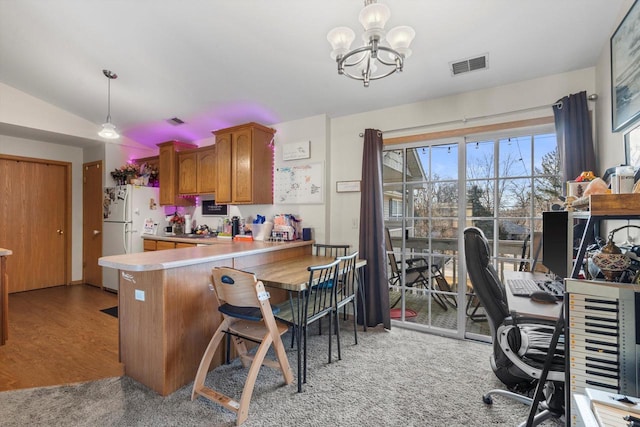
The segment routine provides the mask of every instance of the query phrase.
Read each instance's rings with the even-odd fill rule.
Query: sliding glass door
[[[469,136],[456,140],[442,140],[389,148],[383,154],[383,185],[385,204],[385,224],[389,237],[387,245],[391,315],[396,324],[417,329],[435,330],[439,333],[482,339],[490,334],[483,308],[473,296],[473,288],[468,280],[460,249],[465,226],[476,226],[482,229],[492,245],[493,262],[500,274],[506,269],[530,269],[537,254],[535,250],[541,231],[541,213],[559,201],[562,188],[555,135],[551,129],[532,129],[500,135]]]

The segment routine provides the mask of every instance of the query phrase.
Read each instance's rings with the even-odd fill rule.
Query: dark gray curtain
[[[558,147],[562,168],[562,174],[565,181],[575,179],[583,171],[593,171],[597,176],[595,156],[593,144],[591,121],[587,103],[587,95],[584,91],[579,93],[567,96],[557,101],[553,106]]]
[[[382,159],[383,141],[381,132],[374,129],[365,129],[362,168],[362,183],[360,217],[360,228],[359,241],[360,257],[367,260],[364,277],[364,289],[366,308],[366,325],[373,327],[382,323],[385,328],[390,328],[389,294],[386,263],[386,253],[384,237],[384,214],[382,180]],[[358,311],[358,322],[363,323],[362,310]]]

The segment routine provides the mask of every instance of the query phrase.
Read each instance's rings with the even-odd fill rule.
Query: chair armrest
[[[528,375],[533,378],[539,379],[542,374],[542,366],[533,366],[525,361],[523,357],[531,347],[538,351],[545,346],[548,348],[551,340],[555,325],[540,324],[536,318],[536,322],[524,322],[523,319],[518,319],[518,326],[504,323],[497,328],[496,337],[503,352],[510,361],[519,369]],[[564,382],[564,362],[549,370],[546,380]],[[521,334],[522,345],[520,349],[512,349],[511,344],[510,333],[514,333]],[[559,347],[556,350],[556,357],[563,357],[564,352],[561,344],[562,340],[558,342]],[[512,321],[512,319],[508,318],[506,319]]]

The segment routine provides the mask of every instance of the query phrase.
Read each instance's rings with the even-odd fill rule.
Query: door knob
[[[94,236],[99,234],[102,233],[98,230],[93,230],[93,232]]]
[[[62,229],[58,229],[57,232],[57,233],[61,235],[65,233],[63,231]]]

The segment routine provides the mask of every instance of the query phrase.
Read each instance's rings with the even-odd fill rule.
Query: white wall
[[[79,148],[18,138],[0,134],[0,153],[10,155],[67,162],[72,163],[72,230],[72,262],[71,281],[82,280],[82,199],[83,194],[82,187],[82,176],[83,150]]]

